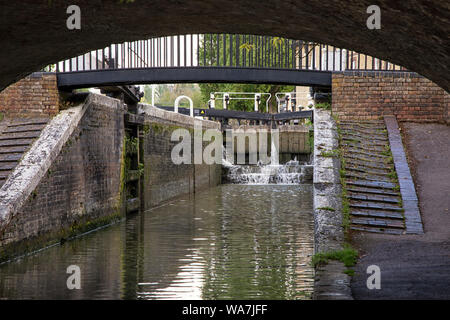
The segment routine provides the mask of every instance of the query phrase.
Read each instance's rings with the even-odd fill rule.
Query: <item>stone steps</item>
[[[372,158],[370,157],[386,160],[388,159],[388,156],[379,154],[380,153],[375,153],[367,152],[366,150],[355,148],[347,148],[348,153],[351,155],[362,155]],[[349,156],[348,154],[347,156]]]
[[[383,162],[371,161],[365,161],[348,158],[344,156],[345,162],[346,160],[346,165],[365,168],[366,169],[391,170],[391,165],[389,165]]]
[[[23,131],[25,132],[6,133],[2,133],[2,135],[0,137],[0,141],[7,140],[24,139],[35,138],[39,137],[40,133],[40,131]]]
[[[351,154],[346,154],[344,157],[344,158],[347,162],[347,160],[353,161],[352,160],[361,162],[361,164],[366,163],[372,163],[379,166],[387,165],[387,159],[380,158],[376,157],[370,157],[365,155]]]
[[[41,117],[39,118],[7,119],[2,122],[0,128],[0,187],[5,183],[9,175],[19,163],[25,153],[34,141],[40,134],[42,130],[50,119]]]
[[[370,218],[352,218],[351,221],[352,224],[357,226],[358,225],[374,227],[380,227],[384,228],[386,227],[391,228],[395,228],[404,229],[404,222],[401,220],[397,220],[382,218],[384,219]]]
[[[381,176],[387,175],[390,173],[390,169],[389,168],[385,169],[375,169],[371,168],[347,166],[346,169],[347,172],[353,172],[351,171],[375,175],[383,175]]]
[[[344,152],[345,168],[345,179],[350,212],[350,230],[394,234],[402,234],[405,230],[404,210],[401,206],[401,197],[397,189],[397,183],[392,181],[390,174],[393,167],[385,153],[386,148],[389,144],[386,128],[383,121],[358,122],[348,121],[341,125],[341,130]]]
[[[370,174],[358,173],[347,171],[345,175],[345,177],[351,179],[355,179],[369,181],[392,182],[391,181],[391,179],[386,175],[376,175]]]
[[[377,202],[373,201],[361,200],[363,201],[355,200],[351,200],[350,203],[350,207],[353,208],[364,209],[377,210],[390,211],[403,212],[403,208],[402,208],[397,204],[386,203],[378,201]]]
[[[367,194],[376,194],[390,196],[396,196],[400,195],[396,192],[388,189],[372,188],[360,187],[352,185],[348,186],[347,187],[347,191],[351,192]]]
[[[359,210],[353,210],[351,214],[351,216],[358,217],[375,218],[379,219],[381,218],[398,219],[403,221],[404,217],[403,213],[397,212],[379,210],[361,209]]]
[[[349,131],[345,131],[342,133],[346,135],[343,138],[344,141],[349,140],[362,140],[377,141],[378,143],[382,143],[384,144],[388,142],[388,138],[386,136],[373,133],[371,134],[367,133],[355,132],[351,134],[346,133]]]
[[[346,184],[348,185],[355,186],[363,187],[376,188],[389,189],[393,189],[397,186],[394,183],[390,182],[375,181],[357,180],[346,180]]]
[[[391,228],[393,229],[387,228],[381,228],[362,226],[351,226],[350,228],[351,230],[367,232],[374,233],[388,234],[399,235],[403,234],[406,232],[402,229],[398,228]]]
[[[376,194],[357,192],[349,192],[348,194],[348,198],[352,200],[372,201],[377,202],[391,203],[398,204],[400,200],[400,198],[392,195]]]
[[[0,149],[0,155],[3,154],[20,153],[22,153],[26,151],[27,150],[27,146],[23,146],[25,145],[21,146],[1,146]]]

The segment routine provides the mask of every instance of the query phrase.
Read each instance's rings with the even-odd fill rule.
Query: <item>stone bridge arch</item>
[[[158,0],[149,1],[137,0],[131,2],[115,0],[51,0],[26,0],[20,1],[0,0],[0,46],[0,89],[30,73],[38,70],[46,65],[115,43],[158,36],[207,32],[212,33],[233,33],[263,35],[273,35],[320,42],[350,49],[399,64],[432,80],[448,91],[450,87],[449,63],[450,59],[450,42],[448,38],[450,27],[450,3],[437,0],[400,1],[379,0],[375,3],[381,7],[381,30],[369,30],[366,25],[368,6],[374,4],[372,0],[352,1],[328,0],[277,0],[269,1],[247,0],[182,0],[178,1]],[[81,30],[68,30],[66,26],[67,7],[73,3],[81,7]]]

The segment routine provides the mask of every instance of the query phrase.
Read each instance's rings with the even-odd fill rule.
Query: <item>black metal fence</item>
[[[263,68],[326,71],[365,70],[407,71],[403,67],[382,60],[353,51],[311,42],[266,36],[225,34],[191,34],[177,36],[163,37],[111,45],[103,49],[97,50],[48,66],[45,71],[69,72],[110,69],[122,69],[174,67],[226,67],[249,68]]]

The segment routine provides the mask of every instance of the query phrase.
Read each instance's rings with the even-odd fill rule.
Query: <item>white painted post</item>
[[[211,93],[210,96],[210,107],[211,109],[215,109],[215,97],[214,93]]]
[[[230,97],[228,93],[224,93],[223,98],[223,108],[226,109],[227,109],[228,103],[229,105]]]
[[[261,101],[261,94],[255,94],[254,107],[254,111],[257,112],[258,112],[259,108],[259,105]]]
[[[191,98],[183,95],[176,98],[174,105],[174,112],[177,113],[178,113],[179,104],[180,100],[185,99],[187,99],[189,101],[190,105],[190,116],[193,117],[194,117],[193,104],[193,102]]]
[[[291,94],[287,93],[285,96],[286,107],[286,111],[292,111],[292,105],[291,98]]]

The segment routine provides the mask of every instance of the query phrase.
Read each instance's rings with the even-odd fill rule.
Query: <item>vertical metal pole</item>
[[[210,66],[214,65],[213,64],[214,51],[213,48],[213,34],[210,34]]]
[[[313,70],[316,70],[316,60],[315,53],[316,45],[317,44],[313,43],[312,54],[312,60]]]
[[[323,52],[322,44],[319,44],[319,70],[322,70],[322,50]]]
[[[181,66],[181,62],[180,51],[181,53],[180,46],[180,36],[177,36],[177,66],[179,67]]]
[[[246,67],[247,63],[247,54],[246,50],[247,49],[243,50],[243,66]],[[243,43],[246,44],[247,42],[247,37],[245,34],[243,37]]]
[[[193,67],[193,52],[194,52],[193,48],[194,44],[193,39],[193,34],[191,34],[190,37],[190,47],[191,61],[190,66]]]
[[[105,59],[104,49],[101,49],[102,55],[102,69],[105,69],[105,60],[104,57]]]
[[[187,65],[187,38],[186,40],[187,36],[188,35],[183,35],[184,41],[184,67],[188,66]]]
[[[229,41],[230,45],[229,54],[230,57],[229,62],[229,66],[232,67],[233,65],[233,36],[231,33],[229,36]]]
[[[206,49],[207,43],[207,36],[205,33],[203,36],[203,58],[204,62],[203,66],[206,66],[206,53],[207,47]]]
[[[332,71],[335,71],[335,61],[336,49],[334,45],[333,48],[333,66]]]
[[[307,41],[305,44],[305,65],[307,71],[309,68],[309,45]]]
[[[236,35],[236,66],[240,66],[240,35],[238,35],[240,34]]]
[[[197,66],[201,65],[200,64],[200,48],[199,50],[200,44],[200,34],[197,34]]]
[[[227,64],[227,49],[226,38],[226,34],[222,34],[223,40],[222,38],[223,44],[223,61],[222,66],[226,66]]]
[[[348,64],[349,60],[349,50],[346,50],[346,70],[350,69],[349,68],[349,62]]]
[[[220,47],[219,34],[216,34],[216,66],[219,66],[220,54]]]

